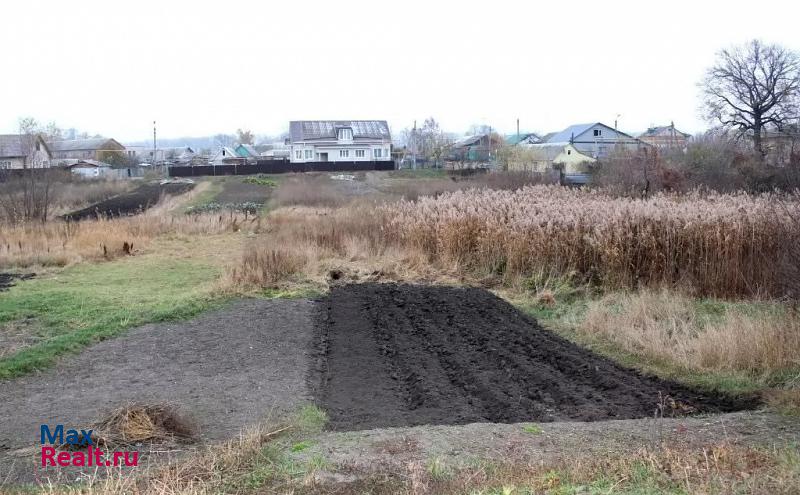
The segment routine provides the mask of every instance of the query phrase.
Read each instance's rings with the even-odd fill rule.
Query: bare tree
[[[433,117],[429,117],[424,121],[423,125],[418,134],[418,148],[422,156],[429,160],[437,167],[441,167],[443,161],[452,144],[451,140],[441,129],[439,124]]]
[[[736,130],[739,137],[751,133],[755,150],[763,157],[762,132],[771,127],[781,129],[797,114],[800,95],[800,56],[796,53],[778,45],[764,44],[757,39],[743,45],[720,51],[716,64],[708,70],[701,85],[706,116],[709,121],[720,123],[724,128]]]
[[[53,176],[50,172],[46,148],[41,127],[35,119],[28,117],[19,119],[19,131],[20,149],[23,156],[23,168],[22,173],[18,178],[10,177],[0,192],[0,204],[8,221],[13,222],[36,220],[46,221],[48,216],[52,198],[51,192]]]
[[[237,129],[237,141],[241,144],[248,144],[250,145],[254,144],[254,134],[249,130]]]

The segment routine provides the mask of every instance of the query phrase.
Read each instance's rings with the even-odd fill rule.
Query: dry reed
[[[783,284],[780,262],[784,257],[786,245],[800,241],[800,227],[790,219],[800,217],[800,203],[797,196],[783,197],[772,195],[658,195],[648,200],[613,197],[601,192],[569,189],[551,186],[532,186],[510,192],[485,189],[453,192],[434,198],[423,198],[415,202],[404,201],[384,207],[391,216],[384,230],[395,242],[424,251],[433,262],[456,263],[464,270],[481,275],[494,275],[508,281],[542,271],[580,277],[608,288],[633,288],[650,285],[680,285],[693,288],[700,294],[717,296],[778,295]]]

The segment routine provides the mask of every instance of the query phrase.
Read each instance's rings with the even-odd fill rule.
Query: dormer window
[[[351,128],[340,128],[338,131],[338,140],[341,141],[352,141],[353,139],[353,132]]]

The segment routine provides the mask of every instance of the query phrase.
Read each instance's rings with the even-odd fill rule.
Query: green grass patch
[[[221,180],[210,179],[205,182],[208,182],[208,186],[205,190],[198,194],[188,203],[184,206],[186,211],[192,211],[212,202],[217,195],[222,192],[223,184]]]
[[[220,301],[212,295],[212,285],[221,272],[219,268],[195,261],[171,259],[150,255],[123,259],[107,263],[77,265],[52,276],[22,282],[13,287],[0,298],[0,324],[28,318],[36,320],[36,343],[0,360],[0,379],[7,379],[50,366],[63,354],[77,352],[89,345],[118,335],[126,329],[147,323],[185,319],[194,316]]]
[[[259,174],[260,175],[247,177],[242,181],[245,183],[254,184],[263,186],[268,187],[275,187],[278,185],[276,181],[267,175]]]
[[[536,424],[531,423],[529,424],[525,424],[522,428],[524,432],[536,435],[541,434],[543,431],[540,426]]]
[[[325,294],[322,291],[314,287],[307,287],[303,287],[288,289],[279,289],[267,288],[261,291],[258,295],[259,295],[268,299],[312,299],[320,297]]]

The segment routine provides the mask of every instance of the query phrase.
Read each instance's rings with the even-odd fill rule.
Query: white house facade
[[[391,160],[391,136],[387,122],[380,120],[356,120],[352,121],[332,120],[323,121],[290,121],[290,159],[291,163],[322,162],[387,161]]]

